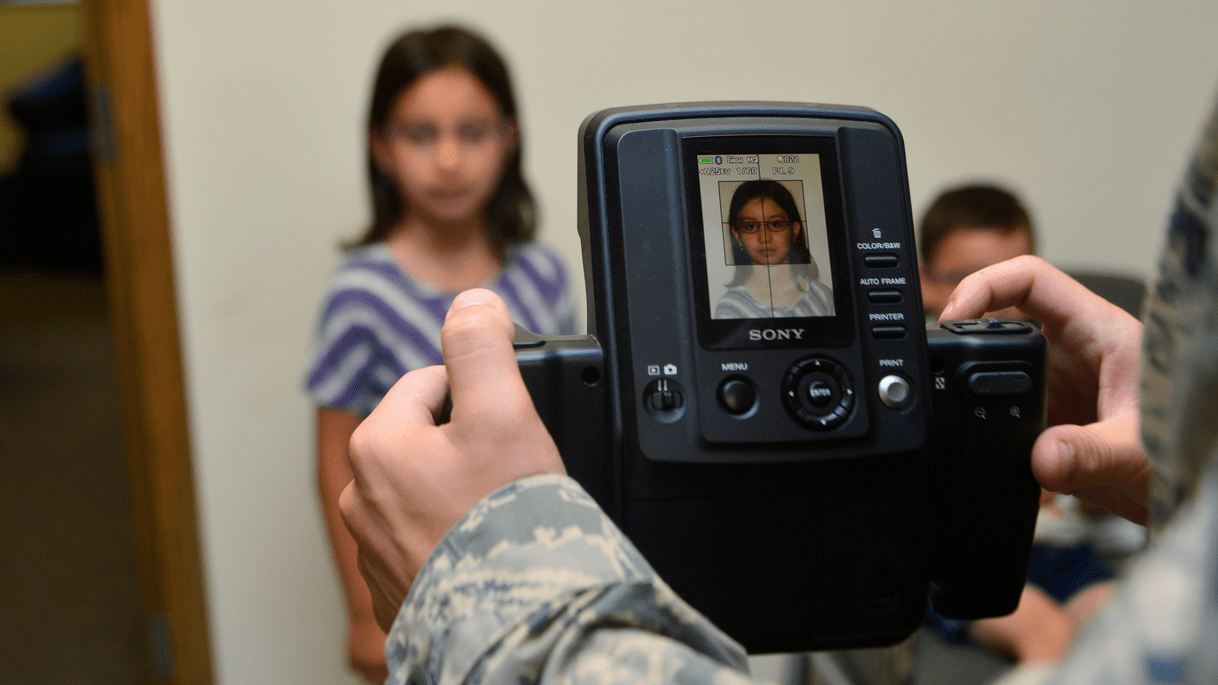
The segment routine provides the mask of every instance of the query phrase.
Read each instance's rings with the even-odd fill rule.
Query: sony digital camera
[[[589,116],[579,131],[578,204],[589,313],[589,335],[541,337],[518,328],[516,352],[527,386],[569,470],[681,596],[754,653],[878,645],[899,641],[919,626],[930,600],[939,614],[963,619],[1013,612],[1025,581],[1040,489],[1030,473],[1029,451],[1045,420],[1045,340],[1038,328],[1026,322],[991,319],[924,325],[903,141],[895,123],[866,108],[776,103],[700,103],[611,109]]]

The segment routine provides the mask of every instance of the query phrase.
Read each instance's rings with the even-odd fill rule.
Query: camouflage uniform
[[[1061,667],[1051,672],[1014,674],[1010,682],[1114,685],[1162,683],[1218,684],[1218,448],[1218,239],[1218,108],[1211,115],[1181,184],[1159,268],[1159,275],[1145,309],[1140,393],[1142,441],[1152,465],[1150,516],[1154,544],[1128,573],[1116,596],[1073,647]]]
[[[477,505],[445,537],[419,575],[390,633],[386,648],[393,683],[655,682],[730,683],[746,681],[743,649],[674,595],[590,498],[571,480],[556,476],[539,476],[507,485]],[[1141,392],[1143,440],[1154,469],[1150,519],[1162,532],[1122,583],[1119,593],[1055,671],[1014,673],[1010,682],[1133,684],[1218,682],[1218,456],[1214,439],[1218,428],[1218,115],[1215,109],[1182,185],[1155,287],[1147,304]]]
[[[552,475],[527,478],[501,488],[467,512],[439,544],[419,574],[385,643],[392,683],[522,683],[535,681],[585,683],[657,681],[730,685],[745,682],[746,656],[742,648],[676,596],[589,496],[570,478]]]

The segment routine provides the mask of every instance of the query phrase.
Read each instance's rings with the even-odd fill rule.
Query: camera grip
[[[557,446],[569,475],[576,480],[608,511],[612,511],[608,490],[612,465],[608,450],[608,439],[605,432],[603,365],[603,353],[594,335],[541,336],[515,324],[514,350],[521,373],[539,415]]]
[[[1035,326],[1021,321],[987,319],[949,322],[927,330],[931,372],[934,380],[932,454],[934,468],[932,501],[930,571],[933,607],[942,617],[972,619],[1010,614],[1016,608],[1025,585],[1041,489],[1031,473],[1030,457],[1033,444],[1045,425],[1045,391],[1046,346],[1044,336]]]

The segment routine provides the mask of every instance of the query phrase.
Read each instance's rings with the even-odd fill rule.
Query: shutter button
[[[908,406],[912,400],[912,389],[908,381],[901,376],[889,375],[881,379],[879,383],[879,396],[883,404],[892,409],[902,409]]]

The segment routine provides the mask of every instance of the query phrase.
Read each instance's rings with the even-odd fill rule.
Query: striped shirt
[[[744,286],[739,286],[728,289],[716,306],[713,319],[741,319],[832,316],[835,310],[833,294],[831,289],[818,281],[810,279],[804,292],[795,303],[786,307],[776,307],[769,304],[760,304],[749,294]]]
[[[417,281],[402,269],[383,242],[352,250],[333,276],[317,328],[312,359],[306,382],[308,392],[318,405],[340,409],[362,416],[371,412],[392,385],[408,371],[442,363],[439,335],[447,312],[456,293],[446,292]],[[535,242],[509,247],[502,271],[486,287],[502,296],[514,321],[540,334],[574,334],[575,318],[567,274],[557,254]]]

